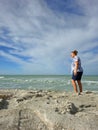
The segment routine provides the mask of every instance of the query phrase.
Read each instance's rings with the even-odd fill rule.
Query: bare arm
[[[75,64],[74,75],[78,74],[77,73],[78,67],[78,61],[76,61]]]

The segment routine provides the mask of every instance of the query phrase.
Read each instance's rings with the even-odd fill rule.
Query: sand
[[[83,92],[83,94],[78,96],[73,92],[65,92],[53,91],[35,90],[37,91],[31,90],[19,90],[16,89],[12,90],[0,90],[0,130],[98,130],[98,93],[96,92],[88,92],[90,91]]]

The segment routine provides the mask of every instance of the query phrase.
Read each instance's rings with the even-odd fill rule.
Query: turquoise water
[[[32,89],[36,90],[37,89],[48,90],[52,90],[69,91],[73,91],[73,89],[71,83],[71,76],[59,75],[3,75],[5,76],[0,76],[0,88],[3,89]],[[83,76],[82,80],[83,86],[83,90],[98,91],[98,76]]]

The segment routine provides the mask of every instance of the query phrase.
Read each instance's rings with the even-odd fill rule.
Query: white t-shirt
[[[83,72],[83,68],[81,66],[81,59],[77,56],[76,55],[73,59],[71,66],[71,73],[73,73],[75,66],[75,62],[78,61],[78,67],[77,72]]]

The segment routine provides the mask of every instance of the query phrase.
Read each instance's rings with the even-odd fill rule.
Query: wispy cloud
[[[8,52],[1,48],[0,55],[5,58],[11,60],[11,62],[15,62],[21,66],[21,73],[29,73],[38,74],[40,73],[45,74],[49,73],[60,74],[69,73],[70,67],[70,51],[74,49],[78,49],[83,62],[83,66],[88,69],[85,69],[85,73],[89,73],[93,65],[97,65],[91,73],[95,73],[98,74],[97,61],[98,53],[94,54],[92,48],[98,48],[98,38],[97,40],[98,28],[97,22],[98,20],[97,16],[98,8],[97,10],[98,4],[97,0],[92,1],[84,0],[86,1],[79,0],[75,0],[74,3],[70,0],[68,1],[60,0],[62,1],[56,0],[49,0],[51,1],[45,0],[21,0],[19,1],[15,0],[11,0],[3,1],[5,0],[0,0],[0,46],[6,47],[8,48]]]

